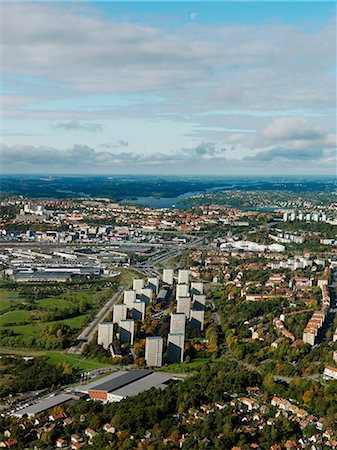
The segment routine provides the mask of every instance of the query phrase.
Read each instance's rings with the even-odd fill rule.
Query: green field
[[[81,328],[83,328],[94,312],[98,310],[114,292],[114,289],[110,287],[100,287],[96,285],[91,288],[72,290],[66,287],[63,292],[54,296],[32,300],[19,295],[17,292],[8,290],[4,288],[0,288],[0,326],[3,332],[3,345],[15,346],[13,339],[37,338],[42,337],[44,331],[51,325],[61,323],[69,326],[74,337]],[[47,289],[43,286],[37,286],[36,288],[41,290],[45,289],[48,295],[49,285]],[[18,347],[21,343],[18,340]],[[45,335],[43,339],[47,338]]]
[[[72,367],[77,368],[82,372],[95,369],[96,368],[108,367],[109,365],[101,363],[93,359],[84,359],[81,355],[67,354],[62,352],[52,351],[36,351],[29,349],[18,349],[0,348],[0,355],[3,354],[22,356],[33,356],[37,357],[41,356],[45,356],[49,359],[47,361],[51,364],[58,364],[66,362],[70,364]]]
[[[132,285],[133,278],[144,278],[144,275],[140,273],[135,270],[126,268],[117,267],[117,268],[112,267],[112,269],[120,272],[119,279],[119,284],[121,285],[125,285],[127,286]]]
[[[208,358],[202,358],[200,357],[190,362],[178,363],[170,364],[167,366],[162,367],[160,370],[166,372],[181,373],[185,373],[196,372],[199,367],[206,363],[210,363],[212,361]]]
[[[10,311],[5,313],[0,316],[0,322],[2,326],[7,325],[23,322],[27,322],[28,320],[29,311],[21,310],[17,310],[13,311]]]
[[[27,337],[33,336],[38,337],[46,328],[54,323],[62,322],[64,324],[69,325],[71,329],[75,330],[79,330],[84,324],[87,318],[87,315],[82,315],[71,318],[60,320],[59,321],[47,322],[42,323],[40,322],[29,323],[24,325],[16,325],[10,326],[10,329],[17,334]],[[14,311],[13,315],[21,316],[21,313],[26,313],[26,311]]]
[[[11,307],[16,305],[23,301],[21,300],[23,299],[17,298],[18,294],[17,292],[8,290],[4,288],[0,288],[0,313],[2,313],[10,309]]]

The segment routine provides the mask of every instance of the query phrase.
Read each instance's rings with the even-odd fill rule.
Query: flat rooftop
[[[89,390],[100,391],[105,391],[110,392],[115,391],[123,387],[141,379],[148,376],[153,373],[151,370],[145,369],[141,369],[137,370],[132,370],[128,372],[118,375],[110,380],[104,381]]]
[[[59,394],[52,397],[47,397],[40,400],[36,403],[32,405],[17,411],[12,414],[14,416],[19,418],[25,416],[31,417],[37,414],[45,411],[62,404],[73,399],[74,398],[70,395],[63,394]]]
[[[123,370],[119,371],[116,371],[106,376],[99,379],[93,381],[87,384],[83,384],[79,385],[76,386],[75,391],[86,393],[90,390],[95,390],[95,388],[103,383],[110,381],[114,379],[119,376],[127,373],[127,371]]]
[[[163,389],[167,387],[170,380],[172,380],[172,373],[154,372],[150,374],[127,385],[113,391],[112,394],[123,398],[136,395],[140,393],[148,390],[152,388],[158,388]]]

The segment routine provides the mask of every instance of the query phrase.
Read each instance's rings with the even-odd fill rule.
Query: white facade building
[[[178,284],[189,284],[189,280],[190,272],[189,270],[179,270],[178,275]]]
[[[185,334],[186,316],[184,313],[171,313],[170,318],[170,333],[175,334]]]
[[[206,295],[194,295],[193,298],[193,310],[200,310],[204,311],[206,308]]]
[[[137,301],[136,300],[136,291],[134,290],[125,290],[124,293],[124,304],[128,307],[126,308],[131,309],[133,302]]]
[[[126,344],[133,345],[134,341],[134,320],[132,319],[129,319],[125,320],[120,321],[119,334],[120,343],[122,344]]]
[[[115,304],[113,307],[113,323],[115,323],[119,326],[121,320],[126,320],[127,316],[127,305],[123,304]]]
[[[160,367],[162,366],[163,344],[163,338],[160,336],[152,336],[146,338],[145,353],[145,360],[147,365],[151,367]]]
[[[102,345],[104,349],[108,349],[110,344],[113,342],[113,331],[114,329],[113,322],[102,322],[98,324],[98,339],[97,341],[98,345]]]
[[[141,290],[140,299],[141,301],[145,302],[146,306],[150,304],[152,301],[152,296],[153,292],[152,289],[148,288],[144,288]]]
[[[185,284],[178,284],[176,287],[176,299],[178,299],[178,297],[188,297],[189,295],[189,285]]]
[[[145,312],[146,306],[145,302],[137,301],[132,303],[131,314],[132,318],[135,320],[144,320],[145,318]]]
[[[144,287],[144,280],[142,279],[133,279],[133,290],[137,292],[135,293],[139,295],[141,294],[141,291]]]
[[[183,313],[185,314],[187,319],[191,318],[190,317],[191,305],[191,297],[178,297],[177,302],[177,312],[179,313]]]
[[[151,289],[157,296],[159,289],[159,278],[157,277],[149,277],[147,287]]]
[[[163,272],[163,282],[164,284],[173,285],[174,279],[174,270],[172,269],[164,269]]]
[[[169,332],[168,337],[167,358],[169,362],[174,362],[172,363],[179,362],[177,363],[183,362],[184,356],[184,334],[176,334],[170,333]]]
[[[203,289],[204,287],[203,282],[192,282],[191,285],[191,295],[202,295],[203,293]]]
[[[191,330],[196,329],[198,329],[202,331],[204,328],[204,318],[205,312],[202,310],[193,310],[191,311],[190,320],[190,324]]]

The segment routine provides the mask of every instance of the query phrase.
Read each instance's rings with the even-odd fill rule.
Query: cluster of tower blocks
[[[166,357],[168,362],[183,362],[186,325],[192,330],[197,329],[202,331],[204,327],[204,320],[206,301],[203,282],[190,281],[190,270],[179,270],[177,278],[175,277],[173,269],[163,269],[162,281],[157,277],[149,277],[146,285],[144,279],[133,279],[133,289],[124,291],[123,303],[113,305],[113,322],[100,322],[98,332],[98,343],[108,350],[113,343],[115,323],[118,328],[118,335],[120,344],[134,345],[134,330],[135,320],[145,320],[146,306],[153,302],[159,302],[167,300],[167,294],[175,292],[175,311],[170,314],[170,328],[167,340]],[[159,367],[163,364],[164,342],[162,336],[150,336],[146,338],[145,355],[146,364],[150,367]]]

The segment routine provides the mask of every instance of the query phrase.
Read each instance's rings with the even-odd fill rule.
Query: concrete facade
[[[167,357],[168,361],[174,363],[179,362],[177,363],[183,362],[184,356],[184,334],[177,334],[169,333],[168,338]]]
[[[152,289],[148,288],[144,288],[141,290],[140,299],[141,301],[145,302],[146,306],[152,302],[152,296],[153,292]]]
[[[126,320],[122,320],[120,323],[119,331],[119,335],[120,343],[122,344],[126,344],[133,345],[134,341],[134,321],[133,319],[130,319]]]
[[[115,304],[113,307],[113,323],[117,323],[118,327],[119,325],[121,320],[126,320],[127,316],[127,305],[123,304]]]
[[[187,284],[178,284],[176,287],[176,299],[178,299],[178,297],[188,297],[189,295],[189,285]]]
[[[190,317],[191,305],[191,298],[189,297],[178,297],[177,302],[177,312],[179,313],[183,313],[185,314],[187,319],[191,318]]]
[[[124,304],[128,307],[126,308],[131,309],[132,305],[132,303],[136,301],[136,291],[134,290],[125,290],[124,293]]]
[[[132,303],[131,314],[132,318],[135,320],[144,320],[145,316],[145,312],[146,306],[145,302],[137,301]]]
[[[160,367],[162,366],[163,344],[163,338],[160,336],[152,336],[146,338],[145,355],[145,360],[147,365],[151,367]]]
[[[170,318],[170,333],[175,334],[185,334],[186,319],[186,315],[183,313],[171,313]]]
[[[191,285],[191,295],[202,295],[204,289],[203,282],[192,282]]]
[[[193,310],[191,311],[190,320],[190,324],[191,330],[198,329],[202,331],[204,328],[204,316],[205,314],[203,310]]]
[[[164,284],[173,285],[174,279],[174,270],[172,269],[164,269],[163,272],[163,282]]]
[[[113,331],[114,329],[113,322],[102,322],[98,324],[98,339],[97,341],[98,345],[102,345],[104,349],[108,349],[110,344],[113,342]]]
[[[135,293],[139,295],[141,294],[141,291],[144,287],[144,280],[142,279],[133,279],[133,290],[137,292]]]
[[[149,277],[147,287],[151,289],[157,296],[159,289],[159,278],[157,277]]]
[[[200,310],[204,311],[206,308],[206,297],[205,295],[201,295],[197,294],[199,295],[193,295],[193,309],[196,310]]]
[[[190,272],[189,270],[179,270],[178,275],[178,284],[189,284],[189,280]]]

